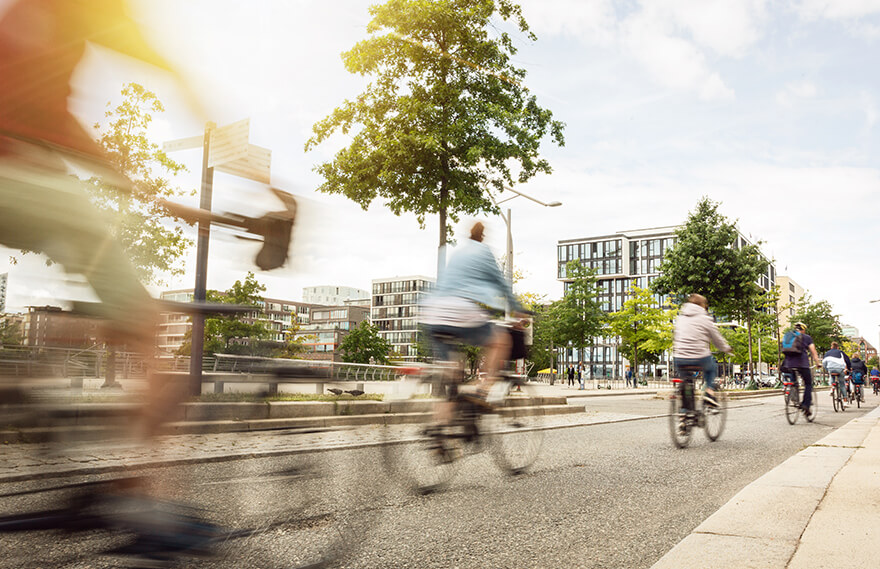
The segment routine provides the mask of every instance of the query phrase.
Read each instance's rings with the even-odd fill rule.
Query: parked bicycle
[[[843,394],[844,384],[840,373],[831,373],[831,394],[834,412],[845,411],[845,403],[847,398]]]
[[[688,446],[693,428],[703,427],[707,437],[711,442],[717,440],[720,436],[726,423],[727,409],[727,397],[719,381],[715,384],[715,397],[718,405],[711,405],[705,402],[702,397],[696,397],[697,391],[695,384],[696,379],[703,369],[699,366],[677,366],[676,371],[680,377],[671,379],[674,389],[670,401],[669,427],[673,442],[677,448],[684,448]]]
[[[403,383],[398,398],[423,398],[430,393],[435,398],[427,404],[414,425],[394,426],[394,440],[382,447],[386,452],[386,462],[393,474],[412,490],[423,495],[441,490],[450,482],[463,458],[487,450],[500,468],[510,475],[521,475],[535,462],[543,442],[541,400],[526,377],[506,372],[493,384],[486,400],[489,405],[474,404],[462,390],[465,378],[464,360],[461,356],[463,346],[455,342],[458,359],[453,364],[433,364],[417,367],[401,368],[408,377]],[[446,403],[452,414],[443,421],[438,421],[435,408]]]
[[[808,422],[813,422],[817,413],[817,399],[814,392],[809,410],[805,411],[801,409],[800,389],[797,379],[790,373],[783,372],[783,378],[785,409],[786,420],[792,425],[796,423],[799,415],[803,413]]]

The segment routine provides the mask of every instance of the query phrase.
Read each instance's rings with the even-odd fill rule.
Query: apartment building
[[[801,301],[805,293],[805,289],[788,276],[781,275],[777,278],[776,283],[779,288],[779,297],[777,301],[777,312],[779,319],[779,326],[780,332],[784,332],[790,327],[791,319],[796,310],[796,304]]]
[[[302,340],[303,345],[309,350],[302,356],[306,359],[327,360],[339,361],[340,357],[338,350],[340,344],[346,335],[364,321],[369,319],[370,308],[359,306],[343,305],[341,306],[331,306],[313,307],[310,314],[310,323],[303,325],[296,333],[296,337]]]
[[[370,298],[370,293],[366,290],[346,286],[324,285],[319,286],[304,287],[302,297],[304,303],[311,304],[329,306],[341,306],[351,302],[363,306],[361,303],[366,302],[366,306],[369,306]]]
[[[633,284],[641,288],[648,288],[660,273],[659,268],[667,250],[674,246],[676,226],[666,226],[654,228],[639,229],[598,236],[560,240],[557,245],[557,276],[567,292],[571,279],[565,274],[568,262],[575,260],[596,271],[599,294],[598,298],[603,310],[610,313],[620,310],[627,299]],[[625,361],[618,352],[615,338],[601,338],[594,349],[581,353],[576,349],[562,349],[559,361],[572,362],[583,361],[585,365],[591,365],[595,377],[621,376]],[[757,284],[767,291],[777,280],[775,266],[771,261],[765,274],[759,277]],[[738,248],[752,242],[740,233],[735,243]],[[662,300],[659,296],[655,299],[659,306]]]
[[[403,360],[410,361],[416,360],[419,330],[419,305],[434,286],[434,279],[426,276],[406,276],[372,280],[372,297],[370,317],[371,321],[378,329],[380,335],[390,342],[394,350]]]

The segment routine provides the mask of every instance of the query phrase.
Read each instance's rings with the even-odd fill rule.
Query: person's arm
[[[709,337],[712,344],[716,349],[726,353],[731,353],[732,349],[720,333],[716,325],[711,320],[707,313],[706,317],[707,327]]]
[[[847,370],[851,370],[851,361],[847,354],[841,350],[841,354],[842,354],[845,361],[846,366]]]
[[[821,365],[821,360],[818,355],[814,343],[810,343],[809,346],[809,350],[816,365],[819,366]]]
[[[488,247],[482,247],[482,261],[485,265],[488,279],[493,283],[502,294],[507,302],[510,313],[521,313],[523,309],[519,302],[513,294],[512,289],[512,283],[509,283],[502,273],[494,256]]]

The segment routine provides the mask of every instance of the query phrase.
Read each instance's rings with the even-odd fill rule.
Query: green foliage
[[[838,314],[833,314],[831,304],[824,300],[813,303],[810,295],[806,293],[796,305],[795,312],[791,318],[791,322],[803,322],[806,326],[807,332],[812,338],[820,355],[829,349],[832,341],[836,341],[843,345],[847,339],[843,336]]]
[[[601,333],[606,321],[606,316],[599,302],[595,275],[595,271],[586,267],[577,261],[570,261],[566,267],[566,275],[572,280],[563,299],[552,305],[548,316],[552,321],[552,334],[558,342],[565,344],[569,343],[575,348],[582,350],[592,344],[593,339]]]
[[[318,188],[321,192],[343,194],[366,209],[378,197],[397,215],[412,211],[422,227],[427,214],[440,214],[442,244],[447,240],[446,214],[456,221],[459,214],[473,215],[497,210],[485,192],[487,187],[500,191],[505,186],[525,182],[538,173],[551,173],[550,164],[538,153],[541,140],[549,134],[557,145],[564,145],[562,122],[552,120],[552,113],[538,106],[535,98],[521,83],[527,73],[513,65],[510,58],[517,52],[513,38],[497,29],[497,18],[512,21],[527,38],[534,40],[518,6],[508,0],[391,0],[369,8],[373,18],[366,29],[370,36],[342,55],[347,71],[374,79],[356,99],[346,101],[313,127],[314,136],[305,145],[307,152],[338,131],[351,137],[349,145],[337,153],[333,160],[314,168],[326,181]]]
[[[534,313],[532,325],[533,329],[532,335],[533,341],[529,355],[528,360],[534,364],[536,370],[550,368],[555,363],[555,348],[560,345],[556,331],[556,321],[553,317],[554,307],[562,301],[557,301],[549,305],[534,305],[530,308]]]
[[[738,234],[734,225],[718,212],[719,203],[703,197],[682,227],[676,229],[676,245],[667,252],[659,269],[660,274],[652,284],[653,292],[662,295],[671,295],[681,302],[690,293],[699,293],[706,297],[712,310],[719,315],[737,317],[756,306],[758,292],[753,284],[767,268],[768,263],[761,255],[757,245],[747,244],[737,250],[734,246]]]
[[[193,241],[186,238],[179,224],[168,222],[174,218],[158,200],[184,195],[183,191],[171,185],[167,178],[185,170],[184,166],[168,158],[158,145],[148,140],[147,131],[155,113],[163,112],[164,108],[154,93],[135,83],[129,83],[122,89],[123,101],[120,105],[105,112],[108,125],[95,124],[95,128],[101,132],[99,142],[116,168],[134,183],[134,193],[119,190],[111,184],[99,178],[93,178],[88,181],[87,188],[94,203],[114,220],[110,232],[126,252],[142,281],[160,283],[160,273],[176,275],[184,273],[184,266],[179,261]]]
[[[14,346],[21,345],[23,338],[23,330],[19,323],[7,318],[0,320],[0,348],[7,346]]]
[[[242,320],[243,314],[210,317],[205,319],[204,354],[225,353],[273,357],[279,349],[285,349],[277,342],[268,342],[264,341],[271,333],[259,322],[249,323]],[[264,299],[259,295],[266,290],[265,286],[259,283],[252,272],[248,272],[244,281],[237,281],[223,294],[211,290],[207,291],[207,301],[213,302],[255,307],[251,316],[257,316],[260,310],[259,303]],[[184,343],[178,350],[178,355],[189,355],[191,347],[191,329],[185,338]]]
[[[339,350],[342,355],[342,361],[352,363],[365,363],[388,364],[392,345],[378,333],[378,328],[366,321],[362,321],[358,327],[348,333],[343,339],[339,346]]]
[[[873,356],[872,356],[867,360],[866,364],[870,370],[871,367],[872,368],[880,368],[880,358],[879,360],[877,355]]]
[[[664,351],[671,349],[673,341],[673,322],[678,308],[661,308],[656,306],[656,300],[649,289],[644,289],[633,285],[630,289],[630,298],[626,300],[620,310],[608,316],[611,333],[620,337],[620,352],[631,362],[633,370],[637,370],[640,363],[656,363]]]
[[[718,328],[721,334],[732,348],[733,353],[725,356],[728,362],[744,365],[749,364],[749,352],[748,347],[749,337],[748,330],[743,327],[732,328],[727,326]],[[760,343],[757,336],[752,338],[753,351],[753,358],[757,361],[775,365],[777,361],[777,349],[778,345],[775,336],[769,333],[760,335]],[[757,348],[760,344],[760,354]]]

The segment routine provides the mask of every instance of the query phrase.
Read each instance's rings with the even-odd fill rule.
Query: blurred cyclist
[[[841,399],[847,399],[847,386],[843,374],[851,369],[851,363],[850,359],[839,347],[839,343],[835,341],[831,343],[831,348],[824,355],[822,362],[826,370],[830,373],[838,375],[838,389],[841,395]]]
[[[851,359],[851,377],[854,388],[857,386],[864,386],[868,376],[868,370],[865,362],[860,359],[860,358],[857,352]],[[864,401],[863,392],[863,387],[859,387],[862,391],[860,396],[860,400]]]
[[[873,385],[875,394],[880,390],[880,371],[876,367],[872,367],[870,371],[870,377],[872,385]]]
[[[510,333],[505,329],[492,324],[490,315],[486,308],[501,310],[506,309],[520,317],[522,308],[512,292],[511,287],[502,274],[494,256],[488,246],[483,243],[484,225],[477,221],[471,228],[470,238],[457,249],[439,278],[432,294],[423,304],[421,310],[421,321],[430,337],[438,360],[449,361],[451,348],[446,338],[452,338],[467,345],[483,347],[485,351],[483,370],[485,378],[478,386],[476,393],[463,395],[478,404],[488,407],[487,397],[490,389],[497,378],[499,366],[508,359],[512,343]]]
[[[709,347],[710,342],[717,349],[723,352],[732,353],[732,349],[722,337],[707,310],[708,306],[707,299],[699,294],[691,294],[681,308],[676,319],[674,327],[674,340],[673,353],[675,366],[698,366],[702,368],[706,388],[704,392],[704,398],[710,405],[717,406],[714,388],[718,370],[717,362],[711,354]]]
[[[799,408],[807,414],[811,405],[812,393],[812,378],[810,364],[810,355],[816,365],[821,365],[813,340],[806,332],[806,325],[801,322],[794,323],[794,331],[802,336],[801,341],[801,350],[796,353],[785,353],[785,357],[781,368],[782,373],[790,375],[794,382],[796,373],[800,376],[804,383],[804,396]]]

